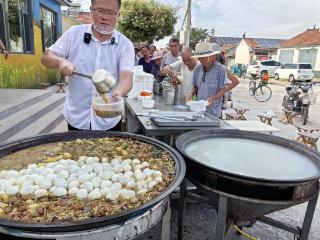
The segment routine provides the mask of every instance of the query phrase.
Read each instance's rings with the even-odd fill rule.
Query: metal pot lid
[[[320,173],[319,155],[300,144],[281,138],[269,135],[242,131],[226,130],[220,131],[199,131],[191,133],[187,133],[180,136],[177,141],[177,145],[178,149],[191,159],[209,168],[233,175],[249,178],[274,181],[299,181],[318,178]]]

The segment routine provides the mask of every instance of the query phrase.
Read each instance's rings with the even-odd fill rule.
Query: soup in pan
[[[277,145],[269,143],[246,139],[232,138],[209,138],[191,143],[187,146],[185,151],[190,157],[207,166],[230,173],[256,178],[274,180],[298,180],[315,177],[318,173],[318,169],[316,164],[307,157],[293,150]]]

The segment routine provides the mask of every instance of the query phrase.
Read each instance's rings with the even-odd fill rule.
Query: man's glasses
[[[92,11],[94,11],[97,15],[101,17],[105,15],[108,16],[112,17],[116,17],[118,14],[119,13],[112,10],[108,10],[104,9],[97,8],[99,9],[92,9]]]

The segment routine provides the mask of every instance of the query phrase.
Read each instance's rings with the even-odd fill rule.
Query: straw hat
[[[154,60],[159,58],[162,58],[163,56],[163,55],[161,51],[155,51],[153,54],[153,58],[152,56],[151,60]]]
[[[195,55],[192,57],[197,58],[199,58],[212,56],[218,54],[220,54],[220,49],[217,49],[216,46],[214,48],[212,43],[204,42],[200,43],[198,43],[195,47]]]
[[[216,51],[220,51],[220,54],[222,52],[222,48],[216,43],[211,43],[212,45],[213,50]]]

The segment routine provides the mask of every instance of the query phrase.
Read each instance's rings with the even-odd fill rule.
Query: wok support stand
[[[170,201],[168,197],[163,200],[142,214],[134,218],[130,219],[125,222],[95,229],[74,232],[54,233],[45,233],[29,232],[0,226],[0,233],[3,233],[7,235],[11,235],[13,239],[26,239],[33,238],[31,239],[54,240],[99,240],[114,239],[119,240],[138,239],[144,233],[149,230],[154,226],[160,221],[162,222],[161,240],[170,240],[170,226],[171,210]]]
[[[265,216],[259,217],[255,220],[280,229],[294,234],[298,236],[297,240],[307,240],[310,230],[317,202],[319,196],[319,192],[315,197],[308,201],[308,205],[306,211],[302,227],[301,229],[298,227],[294,227],[276,220],[269,218]],[[217,214],[217,220],[216,229],[215,240],[224,240],[228,231],[230,227],[233,223],[233,220],[227,217],[228,202],[228,198],[219,194]],[[184,179],[180,186],[180,199],[179,203],[178,224],[178,240],[183,240],[183,221],[185,208],[185,204],[186,198],[190,198],[194,200],[198,200],[199,202],[203,202],[207,203],[211,201],[204,196],[198,195],[192,192],[188,192],[187,187],[186,179]]]

